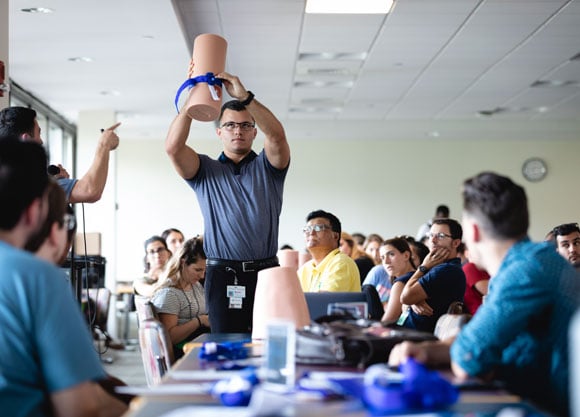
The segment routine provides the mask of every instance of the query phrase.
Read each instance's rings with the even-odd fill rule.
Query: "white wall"
[[[345,142],[325,140],[291,141],[292,161],[286,183],[280,233],[280,244],[289,243],[298,249],[302,248],[303,238],[300,230],[309,211],[319,208],[333,212],[341,219],[344,230],[350,232],[379,233],[385,238],[404,233],[414,235],[419,225],[432,216],[435,206],[443,202],[450,206],[452,217],[459,218],[461,210],[460,187],[463,180],[483,170],[493,170],[508,176],[525,187],[529,198],[531,217],[530,236],[539,241],[552,226],[560,223],[579,220],[580,195],[577,182],[580,140],[569,142],[552,139],[541,142],[485,141],[450,142],[439,138],[423,141],[396,141],[360,140]],[[108,270],[106,275],[115,274],[118,279],[131,279],[142,273],[143,241],[153,234],[160,234],[166,227],[178,227],[189,237],[203,231],[202,220],[194,193],[175,173],[164,150],[163,141],[122,140],[117,155],[117,225],[116,248],[103,247],[104,255],[110,258],[117,252],[116,270]],[[530,156],[538,156],[547,160],[549,171],[547,178],[540,183],[529,183],[521,176],[521,164]],[[222,149],[217,137],[193,143],[199,151],[216,157]],[[257,139],[254,148],[259,151],[264,143]]]

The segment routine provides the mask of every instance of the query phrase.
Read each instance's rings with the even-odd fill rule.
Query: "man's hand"
[[[118,147],[119,143],[119,137],[114,131],[117,127],[121,125],[121,122],[119,122],[106,129],[104,129],[99,140],[99,145],[106,147],[110,151],[114,150]]]
[[[59,172],[59,173],[53,176],[53,178],[58,179],[66,179],[70,178],[70,175],[66,169],[60,164],[58,164]]]
[[[241,82],[239,78],[226,72],[221,73],[216,75],[216,77],[222,80],[223,84],[227,91],[230,96],[240,101],[244,101],[248,96],[248,92]]]
[[[431,269],[435,266],[440,264],[446,261],[450,254],[450,250],[446,248],[439,247],[433,249],[425,258],[422,263],[422,265],[429,269]]]
[[[426,364],[428,360],[428,356],[426,347],[416,343],[406,341],[399,344],[395,345],[391,351],[388,362],[389,366],[398,366],[402,363],[406,362],[407,358],[414,358],[418,362]]]
[[[426,316],[432,316],[434,311],[433,310],[431,306],[424,300],[425,301],[419,302],[421,303],[411,305],[412,310],[417,314],[419,315]]]

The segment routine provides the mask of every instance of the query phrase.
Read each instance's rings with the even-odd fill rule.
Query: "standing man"
[[[119,144],[119,138],[114,131],[121,123],[117,123],[106,129],[101,129],[102,133],[98,143],[93,162],[83,177],[79,179],[71,179],[68,172],[59,163],[57,172],[51,173],[65,192],[69,203],[93,203],[100,200],[105,187],[108,174],[110,152],[116,149]],[[37,120],[37,114],[33,109],[22,107],[9,107],[0,111],[0,137],[9,136],[16,136],[22,140],[44,144],[41,135],[41,129]]]
[[[223,104],[216,132],[223,144],[223,151],[217,160],[197,152],[186,143],[192,120],[183,109],[171,124],[166,141],[166,151],[177,172],[196,193],[204,219],[204,251],[208,255],[205,286],[209,317],[212,332],[251,332],[254,297],[258,271],[279,265],[277,257],[279,220],[282,204],[283,187],[290,160],[290,151],[283,127],[276,117],[247,90],[236,76],[223,72],[215,76],[221,79],[229,95],[236,99]],[[256,124],[265,135],[264,149],[257,155],[251,148],[257,133]]]
[[[457,251],[462,239],[462,227],[456,220],[445,218],[443,219],[435,219],[428,235],[428,244],[430,252],[415,272],[407,282],[401,294],[401,303],[410,306],[401,316],[397,323],[404,326],[433,333],[438,318],[446,313],[451,303],[458,301],[463,302],[466,284],[466,280]]]
[[[351,257],[341,252],[339,248],[341,235],[341,224],[338,218],[331,213],[321,210],[316,210],[307,215],[307,224],[303,229],[307,248],[313,259],[307,262],[297,271],[303,292],[361,292],[359,268]]]
[[[29,239],[38,232],[48,213],[46,158],[45,151],[40,145],[13,140],[0,141],[0,253],[2,275],[0,281],[0,344],[2,351],[0,358],[0,407],[3,415],[16,416],[49,415],[58,417],[95,415],[104,416],[120,416],[128,409],[123,403],[109,395],[96,382],[107,377],[94,349],[88,329],[66,279],[57,267],[23,250]]]
[[[578,272],[580,269],[580,228],[578,223],[567,223],[569,224],[564,224],[554,227],[553,232],[557,247],[558,253],[572,264]]]

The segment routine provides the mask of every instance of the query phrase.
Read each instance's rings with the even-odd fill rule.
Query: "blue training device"
[[[175,101],[175,105],[177,112],[179,112],[178,103],[180,97],[182,93],[185,89],[193,88],[196,84],[201,83],[206,83],[209,85],[213,85],[222,86],[222,80],[215,77],[215,75],[211,72],[209,72],[204,75],[200,75],[196,77],[186,80],[179,88],[176,94]]]

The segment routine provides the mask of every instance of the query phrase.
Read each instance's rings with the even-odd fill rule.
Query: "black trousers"
[[[236,269],[235,274],[232,269],[221,266],[208,265],[206,270],[205,283],[205,294],[211,330],[212,333],[252,333],[252,322],[255,291],[257,282],[257,271],[247,272],[243,272]],[[237,285],[245,287],[245,296],[242,300],[242,304],[241,308],[230,308],[230,300],[227,296],[227,287],[235,285],[235,280],[237,276]]]

